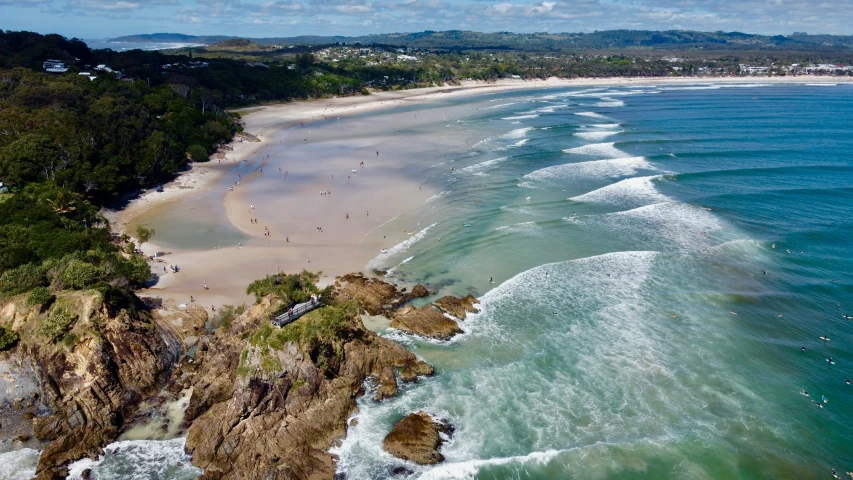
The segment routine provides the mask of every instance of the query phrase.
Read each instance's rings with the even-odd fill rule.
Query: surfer
[[[802,391],[802,395],[807,396],[808,398],[809,394],[804,388]]]
[[[801,351],[805,352],[806,351],[806,347],[801,347]]]
[[[827,362],[832,365],[836,364],[835,363],[832,357],[831,357],[827,359]]]
[[[846,379],[845,383],[848,385],[851,385],[851,379],[847,378],[849,379]]]
[[[489,282],[492,283],[494,283],[493,278],[494,277],[490,277],[490,278]]]

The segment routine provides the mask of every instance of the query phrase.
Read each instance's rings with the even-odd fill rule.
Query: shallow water
[[[375,320],[369,326],[402,343],[436,367],[436,376],[402,388],[399,398],[377,404],[367,395],[359,401],[358,422],[341,446],[331,450],[340,457],[339,470],[352,479],[391,478],[391,470],[402,463],[422,478],[537,479],[564,478],[688,479],[818,478],[853,470],[853,388],[843,381],[853,375],[853,322],[842,317],[853,312],[850,241],[853,182],[853,91],[851,87],[684,85],[680,86],[538,90],[446,99],[433,105],[413,105],[340,120],[337,135],[358,139],[379,116],[394,115],[402,129],[359,147],[404,155],[407,141],[415,155],[403,159],[405,175],[440,192],[420,206],[368,232],[363,241],[381,243],[391,251],[372,260],[367,267],[389,270],[389,279],[407,284],[424,283],[444,294],[479,296],[483,310],[461,324],[466,333],[449,342],[432,342],[406,336]],[[405,463],[383,452],[382,439],[398,419],[418,409],[448,418],[458,430],[444,449],[446,463],[428,468]],[[183,446],[173,441],[153,444],[175,455],[161,460],[177,462]],[[111,461],[145,465],[147,460],[118,453]],[[190,470],[157,478],[193,478]]]

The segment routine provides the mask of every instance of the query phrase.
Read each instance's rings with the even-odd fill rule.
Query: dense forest
[[[3,183],[0,193],[0,297],[29,292],[33,304],[49,304],[53,291],[71,288],[101,288],[105,293],[143,285],[150,277],[149,268],[127,239],[114,239],[99,212],[101,205],[112,204],[128,193],[167,181],[191,161],[205,161],[217,145],[232,138],[237,126],[234,115],[206,104],[205,91],[163,82],[155,85],[103,71],[92,81],[89,75],[43,73],[41,63],[48,58],[75,63],[98,60],[83,42],[54,35],[43,36],[29,33],[0,32],[0,179]]]

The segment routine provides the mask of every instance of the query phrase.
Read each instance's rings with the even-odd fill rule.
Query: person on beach
[[[286,237],[286,243],[289,243],[289,237]]]
[[[203,288],[205,291],[209,290],[209,288],[207,284],[205,283],[203,284]]]
[[[347,219],[348,221],[349,217],[348,212],[347,214],[346,212],[345,219]]]
[[[215,312],[216,310],[214,305],[211,305],[211,310]]]
[[[190,297],[190,301],[191,303],[194,302],[194,299],[192,295]]]

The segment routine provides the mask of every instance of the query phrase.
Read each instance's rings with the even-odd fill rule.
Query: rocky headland
[[[187,436],[186,446],[194,464],[204,470],[203,479],[273,478],[334,479],[336,467],[328,448],[346,435],[347,420],[356,410],[356,398],[369,393],[376,402],[397,396],[399,382],[414,382],[433,373],[433,368],[400,345],[366,329],[359,318],[362,313],[385,315],[401,331],[445,340],[462,331],[455,319],[476,310],[476,299],[448,297],[418,308],[407,303],[432,294],[420,284],[407,291],[376,278],[355,274],[341,277],[325,292],[328,304],[281,328],[270,325],[270,315],[282,309],[284,302],[274,294],[264,295],[253,307],[222,308],[212,319],[203,307],[164,305],[157,299],[141,300],[131,292],[61,291],[46,305],[29,305],[24,296],[10,298],[0,312],[0,325],[17,332],[21,340],[1,359],[11,366],[12,360],[32,379],[32,392],[20,390],[21,398],[6,399],[18,420],[2,424],[6,433],[18,427],[21,441],[42,442],[34,447],[43,449],[37,472],[39,480],[64,478],[68,463],[84,457],[96,457],[131,426],[151,419],[150,410],[187,394],[189,398],[181,425],[162,424],[162,431]],[[428,463],[440,461],[440,434],[450,434],[445,423],[414,419],[405,423],[385,442],[404,459]]]

